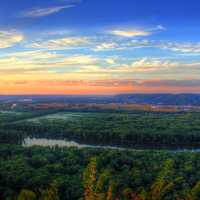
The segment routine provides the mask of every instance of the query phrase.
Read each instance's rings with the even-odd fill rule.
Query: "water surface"
[[[106,149],[125,150],[157,150],[157,151],[161,150],[165,150],[175,152],[200,152],[200,148],[193,148],[195,149],[189,148],[180,148],[174,149],[152,148],[146,149],[148,148],[132,148],[120,147],[108,145],[95,145],[85,144],[81,144],[77,142],[72,140],[56,139],[38,138],[32,138],[28,137],[24,139],[23,144],[24,147],[40,146],[45,147],[56,147],[54,146],[63,147],[75,147],[80,149],[83,148],[93,148]]]
[[[24,147],[39,146],[48,147],[52,147],[56,146],[61,147],[68,147],[85,148],[97,148],[108,149],[112,149],[125,150],[130,148],[116,147],[118,146],[111,146],[107,145],[103,146],[97,145],[81,144],[77,142],[73,141],[65,140],[52,139],[42,138],[33,138],[27,137],[29,138],[25,138],[23,144]]]

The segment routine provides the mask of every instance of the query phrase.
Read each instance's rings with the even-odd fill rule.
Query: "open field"
[[[61,113],[49,114],[45,115],[40,117],[41,116],[25,120],[26,121],[32,122],[36,122],[40,123],[38,122],[50,121],[59,120],[66,121],[70,121],[74,120],[78,118],[78,119],[82,117],[86,116],[86,114],[73,112],[59,112]]]

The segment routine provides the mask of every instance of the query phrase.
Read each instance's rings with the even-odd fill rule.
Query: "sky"
[[[159,0],[38,0],[0,0],[0,94],[99,94],[140,93],[200,93],[200,0],[171,0],[165,1]]]

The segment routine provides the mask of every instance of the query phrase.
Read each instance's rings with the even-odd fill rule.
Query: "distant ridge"
[[[162,93],[164,94],[131,94],[107,95],[84,95],[86,96],[80,95],[0,95],[0,101],[6,101],[10,102],[19,101],[31,101],[35,103],[42,102],[49,102],[70,103],[131,103],[142,104],[163,105],[187,105],[200,106],[200,94],[168,94]]]
[[[115,97],[119,102],[134,103],[146,104],[163,105],[200,105],[200,94],[122,94],[120,95],[116,95]]]

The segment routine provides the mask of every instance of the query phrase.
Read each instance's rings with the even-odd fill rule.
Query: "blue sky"
[[[92,93],[153,92],[199,92],[200,86],[200,28],[199,24],[200,14],[200,2],[196,0],[170,0],[166,1],[158,0],[46,0],[1,0],[0,5],[0,93]],[[83,89],[83,85],[88,89]]]

